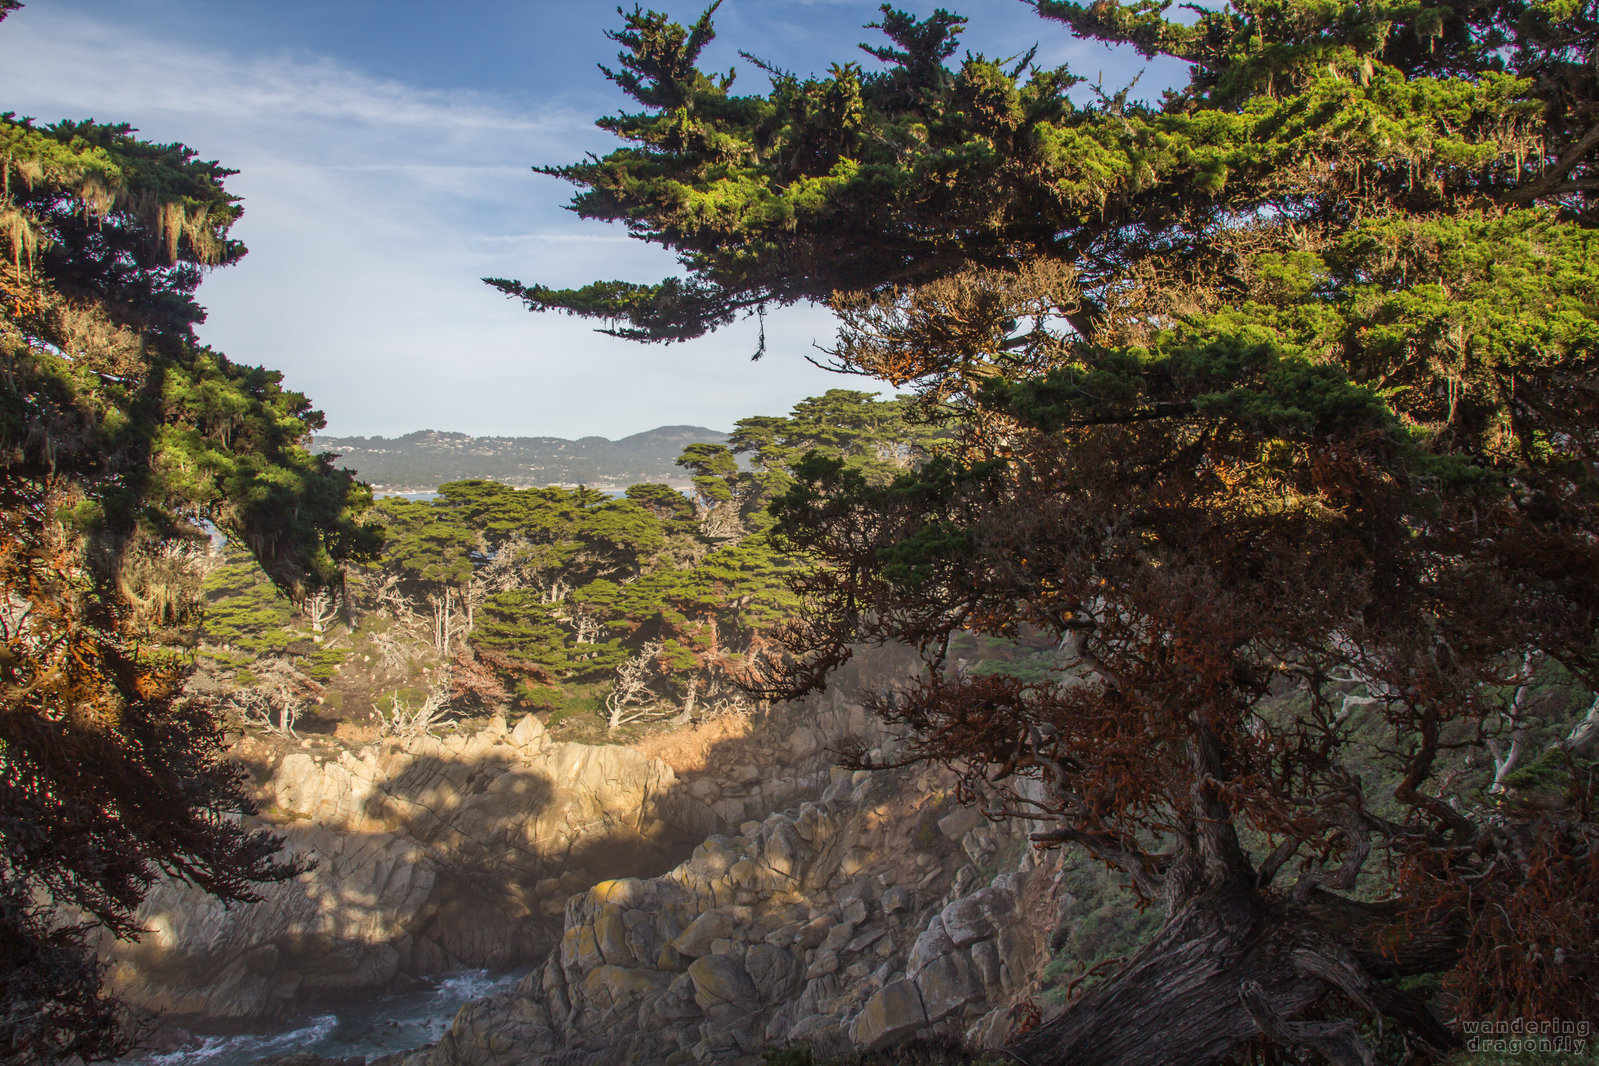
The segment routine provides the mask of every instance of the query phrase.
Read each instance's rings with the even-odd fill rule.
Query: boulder
[[[617,1009],[637,1001],[650,994],[661,992],[670,986],[675,976],[650,969],[609,965],[603,965],[588,973],[584,983],[584,994],[592,1005]]]
[[[804,726],[799,726],[789,736],[787,742],[788,749],[794,756],[802,758],[813,754],[820,749],[820,743],[814,730]]]
[[[980,941],[971,947],[971,958],[978,975],[991,996],[997,997],[1001,991],[1001,963],[998,949],[993,941]]]
[[[763,1001],[770,1003],[782,1002],[797,992],[801,981],[800,963],[789,951],[766,943],[751,946],[744,958],[744,966]]]
[[[900,885],[892,885],[884,891],[881,902],[885,914],[896,914],[907,910],[911,903],[911,895],[908,889]]]
[[[929,1022],[935,1022],[961,1010],[970,1003],[981,999],[983,995],[982,985],[974,978],[971,964],[960,955],[950,954],[934,960],[920,971],[914,982],[918,990],[924,1011]]]
[[[759,993],[741,961],[733,955],[709,955],[692,962],[686,972],[694,986],[696,1004],[707,1010],[721,1003],[749,1004],[759,999]]]
[[[704,912],[694,919],[684,931],[671,942],[671,947],[682,955],[696,958],[711,955],[714,941],[731,937],[736,927],[734,916],[725,909],[716,909]]]
[[[935,915],[927,927],[916,939],[907,957],[906,966],[907,974],[913,977],[933,962],[952,953],[956,950],[953,942],[946,932],[940,915]]]
[[[835,972],[839,969],[839,960],[835,951],[820,948],[815,954],[805,974],[806,980],[814,980]]]
[[[938,828],[948,839],[957,841],[967,833],[985,822],[985,818],[979,810],[973,807],[962,807],[938,820]]]
[[[963,948],[979,940],[991,939],[995,934],[996,930],[985,912],[984,901],[979,893],[953,901],[945,907],[941,915],[942,924],[955,948]]]
[[[876,1050],[910,1036],[928,1023],[916,985],[906,978],[889,983],[870,997],[850,1027],[850,1038],[856,1047],[864,1051]]]
[[[819,950],[825,952],[836,952],[844,948],[852,939],[856,923],[846,921],[832,925],[820,943]]]
[[[528,714],[522,718],[510,733],[509,738],[511,743],[520,748],[540,748],[547,742],[547,733],[543,725],[534,715]]]

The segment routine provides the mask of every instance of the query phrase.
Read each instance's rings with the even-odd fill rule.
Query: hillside
[[[556,484],[602,486],[667,481],[688,483],[684,472],[673,464],[686,445],[693,443],[722,443],[728,434],[699,426],[662,426],[617,440],[594,436],[573,440],[556,437],[476,437],[461,433],[421,430],[396,438],[315,436],[313,449],[338,454],[338,467],[354,471],[380,491],[427,490],[454,479],[487,478],[522,487]]]

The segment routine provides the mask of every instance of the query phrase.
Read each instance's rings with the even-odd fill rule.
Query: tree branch
[[[1334,1066],[1374,1066],[1374,1053],[1359,1037],[1355,1023],[1347,1019],[1330,1022],[1295,1022],[1282,1018],[1271,1005],[1259,983],[1251,980],[1241,983],[1239,997],[1246,1009],[1265,1035],[1276,1042],[1311,1048],[1319,1053]]]
[[[1562,186],[1561,179],[1582,160],[1583,156],[1599,146],[1599,125],[1595,125],[1582,136],[1577,142],[1555,165],[1534,181],[1514,189],[1499,197],[1501,201],[1519,204],[1529,203],[1539,198],[1587,188],[1599,187],[1599,182],[1581,181],[1570,182]]]

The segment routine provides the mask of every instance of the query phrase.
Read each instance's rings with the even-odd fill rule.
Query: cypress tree
[[[860,642],[908,641],[930,666],[921,685],[877,701],[916,757],[949,763],[993,815],[1035,819],[1039,846],[1079,848],[1120,870],[1166,918],[1148,945],[1012,1048],[1029,1063],[1219,1062],[1255,1039],[1345,1063],[1370,1062],[1365,1021],[1427,1055],[1456,1046],[1461,1017],[1586,1017],[1599,973],[1599,834],[1591,794],[1599,611],[1599,9],[1591,2],[1253,2],[1170,17],[1169,4],[1037,0],[1038,14],[1071,34],[1185,62],[1189,80],[1153,103],[1119,92],[1074,97],[1071,70],[972,55],[953,65],[962,19],[941,10],[924,21],[885,6],[871,66],[847,62],[807,79],[767,66],[769,91],[742,97],[695,65],[712,32],[710,12],[689,29],[642,10],[625,16],[616,81],[642,108],[599,122],[628,143],[604,157],[550,170],[580,187],[572,209],[676,250],[687,274],[655,285],[607,281],[568,291],[495,279],[530,306],[595,317],[624,337],[683,341],[766,305],[825,300],[841,315],[835,365],[911,389],[927,410],[959,418],[957,446],[884,487],[824,455],[795,464],[796,485],[774,508],[786,543],[822,561],[799,585],[812,601],[788,687],[816,684]],[[1058,640],[1063,661],[1051,680],[963,673],[944,654],[962,632],[1006,638],[1024,630]],[[1528,713],[1525,692],[1558,675],[1581,697]],[[1530,744],[1541,750],[1538,793],[1518,793],[1512,768]],[[1438,975],[1452,998],[1427,998],[1417,987]]]
[[[276,859],[278,839],[237,819],[251,809],[212,706],[177,697],[187,669],[180,630],[195,620],[200,585],[190,557],[205,552],[213,528],[251,551],[281,589],[292,596],[339,584],[343,562],[370,554],[376,541],[357,516],[370,500],[366,489],[303,446],[322,418],[273,371],[238,365],[197,342],[192,329],[204,316],[193,295],[204,269],[235,263],[246,249],[228,234],[242,209],[223,184],[231,172],[183,147],[141,141],[128,126],[75,121],[43,126],[0,114],[0,549],[0,1056],[13,1063],[111,1057],[129,1046],[117,1007],[105,997],[86,932],[95,925],[123,937],[136,936],[135,910],[155,877],[175,874],[227,900],[250,900],[253,885],[293,875],[300,867]],[[0,20],[18,5],[0,0]]]

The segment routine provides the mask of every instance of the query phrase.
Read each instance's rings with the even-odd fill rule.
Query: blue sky
[[[181,142],[240,171],[228,187],[245,198],[246,214],[234,231],[252,250],[241,264],[210,275],[199,292],[210,313],[201,336],[237,361],[277,368],[324,411],[333,435],[394,435],[423,428],[490,434],[618,437],[666,423],[726,428],[745,415],[784,413],[795,401],[831,387],[861,387],[860,380],[827,375],[804,360],[833,335],[831,315],[818,307],[794,307],[767,317],[768,355],[752,364],[757,326],[747,321],[685,345],[643,346],[602,336],[581,320],[526,312],[477,280],[485,274],[564,286],[608,277],[651,282],[673,271],[671,256],[562,210],[571,188],[528,169],[607,150],[613,143],[591,123],[629,103],[595,68],[614,63],[616,48],[603,34],[620,23],[614,3],[561,0],[32,0],[0,26],[0,108],[43,119],[80,118],[130,122],[153,140]],[[854,45],[876,39],[877,3],[858,0],[724,0],[704,62],[716,69],[739,68],[739,90],[761,91],[765,77],[736,57],[740,48],[802,74],[862,56]],[[1017,0],[944,2],[971,19],[964,46],[991,55],[1010,56],[1038,43],[1040,59],[1119,88],[1144,66],[1137,57],[1076,40]],[[682,22],[696,17],[702,6],[654,0]],[[1173,80],[1176,71],[1157,69],[1140,82],[1141,95]],[[897,6],[926,15],[936,5],[905,1]]]

